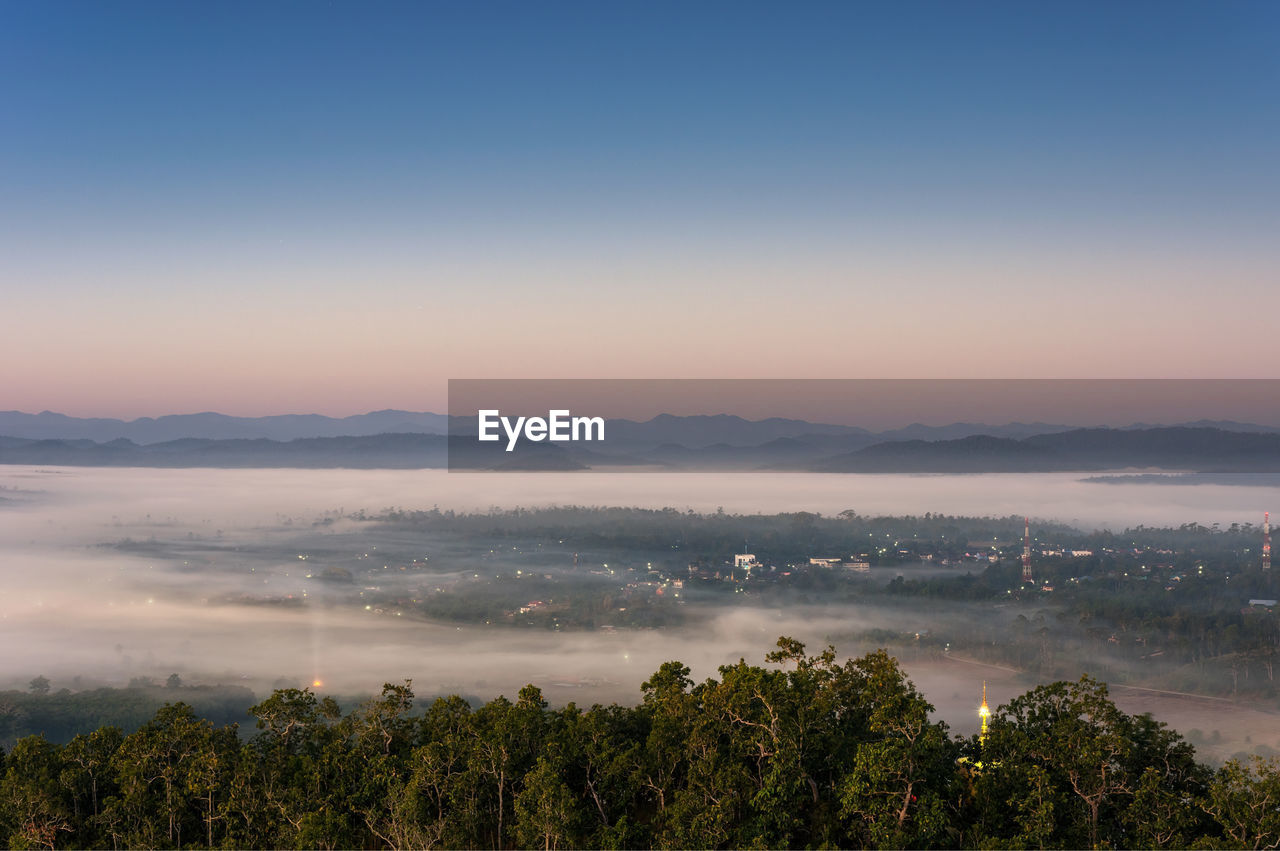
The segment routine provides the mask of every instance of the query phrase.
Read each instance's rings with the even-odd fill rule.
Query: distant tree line
[[[765,563],[805,562],[817,554],[839,557],[880,548],[887,542],[907,546],[914,541],[939,542],[961,555],[969,541],[1021,541],[1024,517],[961,517],[938,514],[866,517],[851,509],[832,517],[810,512],[767,514],[700,513],[689,511],[619,507],[561,506],[531,509],[520,508],[471,513],[435,509],[423,511],[391,508],[375,513],[357,512],[352,518],[415,531],[461,534],[470,540],[511,538],[573,541],[574,546],[642,552],[679,551],[692,560],[725,561],[746,546]],[[1080,535],[1066,525],[1045,525],[1040,531]]]
[[[1102,684],[1088,678],[1038,687],[995,711],[986,741],[953,737],[885,651],[839,663],[833,648],[811,657],[799,642],[783,637],[763,668],[741,662],[696,685],[681,662],[665,662],[643,686],[639,705],[549,708],[536,687],[524,687],[514,702],[501,697],[476,708],[459,697],[441,698],[416,714],[411,684],[393,685],[349,713],[308,690],[284,689],[252,707],[257,732],[244,739],[234,725],[217,727],[183,703],[167,704],[135,733],[105,726],[60,746],[36,735],[19,740],[0,762],[0,834],[10,847],[551,848],[598,847],[1273,847],[1280,842],[1280,763],[1230,762],[1215,771],[1197,762],[1191,745],[1148,716],[1130,716],[1115,708]]]
[[[53,742],[66,742],[78,734],[98,727],[115,726],[128,730],[136,729],[149,720],[167,703],[182,701],[192,707],[194,711],[218,726],[223,726],[243,719],[247,708],[257,701],[251,689],[240,686],[186,686],[175,673],[164,685],[159,685],[144,677],[135,678],[128,688],[94,688],[75,691],[64,689],[53,691],[47,677],[38,676],[31,680],[28,692],[0,691],[0,746],[11,745],[19,738],[38,732]]]
[[[492,509],[486,512],[389,508],[378,512],[359,511],[351,515],[352,519],[423,531],[458,533],[469,537],[570,539],[584,546],[623,546],[635,550],[668,549],[673,543],[690,552],[734,553],[746,541],[762,560],[807,560],[818,547],[838,556],[866,549],[869,541],[924,542],[961,554],[971,542],[999,542],[1019,552],[1025,523],[1022,515],[974,517],[927,512],[917,515],[864,515],[851,508],[829,517],[812,511],[753,514],[612,506],[554,506],[533,508]],[[1165,547],[1203,557],[1227,558],[1251,551],[1255,558],[1261,543],[1261,528],[1251,523],[1232,523],[1226,528],[1189,522],[1176,527],[1137,526],[1119,531],[1085,531],[1060,523],[1032,518],[1032,533],[1038,544],[1121,550],[1132,547]]]

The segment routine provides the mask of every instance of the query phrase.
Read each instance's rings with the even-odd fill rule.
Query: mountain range
[[[702,416],[660,415],[648,421],[609,420],[606,442],[587,444],[522,443],[510,454],[499,445],[474,441],[475,419],[388,410],[344,418],[307,415],[243,418],[211,413],[132,420],[82,419],[51,413],[0,412],[0,463],[78,466],[452,468],[573,470],[591,467],[654,467],[670,469],[795,470],[838,473],[1003,472],[1093,471],[1144,468],[1220,473],[1280,471],[1280,428],[1219,421],[1172,426],[1133,425],[1123,428],[1083,428],[1041,423],[915,425],[876,433],[861,428],[778,418],[753,421],[730,415]]]
[[[1093,471],[1138,468],[1193,471],[1207,473],[1280,472],[1280,433],[1237,432],[1208,427],[1156,427],[1126,430],[1098,428],[1034,435],[1020,440],[981,435],[942,441],[889,441],[811,463],[805,468],[819,472],[898,473],[925,472],[929,473]]]
[[[105,418],[78,418],[48,411],[32,414],[15,411],[0,411],[0,435],[39,440],[89,440],[101,443],[122,439],[143,445],[187,438],[225,439],[261,439],[288,441],[299,438],[354,437],[393,433],[446,434],[449,418],[444,414],[383,410],[364,414],[340,418],[311,414],[295,414],[259,417],[236,417],[213,412],[141,418],[129,421]]]
[[[133,419],[82,418],[46,411],[35,414],[0,410],[0,436],[40,440],[90,440],[101,444],[122,438],[143,445],[186,438],[291,440],[299,438],[354,437],[387,434],[429,434],[464,433],[474,425],[474,419],[435,413],[388,409],[346,417],[332,417],[316,414],[293,414],[257,417],[240,417],[210,412]],[[940,426],[913,424],[900,428],[874,432],[854,426],[816,423],[798,419],[773,418],[750,420],[728,414],[681,416],[661,414],[646,421],[609,419],[609,443],[616,447],[678,445],[696,449],[717,444],[752,447],[780,438],[841,438],[854,442],[863,437],[864,445],[891,440],[950,440],[976,435],[1016,438],[1073,430],[1078,426],[1038,422],[997,424],[959,422]],[[1280,427],[1233,422],[1204,420],[1180,425],[1262,433],[1280,433]],[[1125,426],[1125,431],[1158,427],[1142,423]]]

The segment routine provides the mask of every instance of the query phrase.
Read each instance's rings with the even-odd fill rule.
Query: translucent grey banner
[[[504,380],[457,379],[449,381],[449,469],[509,471],[606,469],[611,471],[734,470],[847,473],[946,473],[1081,472],[1209,477],[1247,473],[1280,474],[1280,379],[1086,380],[748,380],[658,379]]]

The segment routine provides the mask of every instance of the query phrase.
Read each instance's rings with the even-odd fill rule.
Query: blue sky
[[[143,415],[212,408],[255,414],[295,408],[345,414],[372,407],[428,408],[449,376],[1037,376],[1270,375],[1263,320],[1280,302],[1273,293],[1280,187],[1277,165],[1280,7],[1273,3],[0,3],[0,8],[0,272],[16,309],[0,322],[13,394],[0,407]],[[771,354],[731,352],[744,326],[792,341]],[[857,329],[865,357],[834,354],[804,339]],[[1086,343],[1035,344],[1074,337],[1089,317]],[[600,340],[600,353],[583,359],[584,340]],[[902,352],[904,332],[923,342]]]

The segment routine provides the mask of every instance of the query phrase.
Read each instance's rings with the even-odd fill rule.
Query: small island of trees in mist
[[[1115,707],[1104,685],[1089,678],[1040,686],[995,709],[987,736],[956,737],[928,716],[932,708],[883,650],[840,663],[833,647],[811,657],[798,641],[783,637],[763,668],[741,661],[696,685],[681,662],[666,662],[643,684],[640,704],[550,709],[536,686],[524,687],[514,702],[502,696],[477,707],[457,696],[438,699],[420,711],[410,683],[396,684],[344,715],[335,700],[300,689],[280,689],[250,710],[257,723],[253,734],[202,719],[185,703],[167,704],[133,734],[108,725],[59,746],[37,735],[21,739],[3,756],[0,784],[0,832],[9,847],[635,848],[790,847],[1271,847],[1280,841],[1280,763],[1256,757],[1212,770],[1197,762],[1192,746],[1149,715],[1130,716]]]

